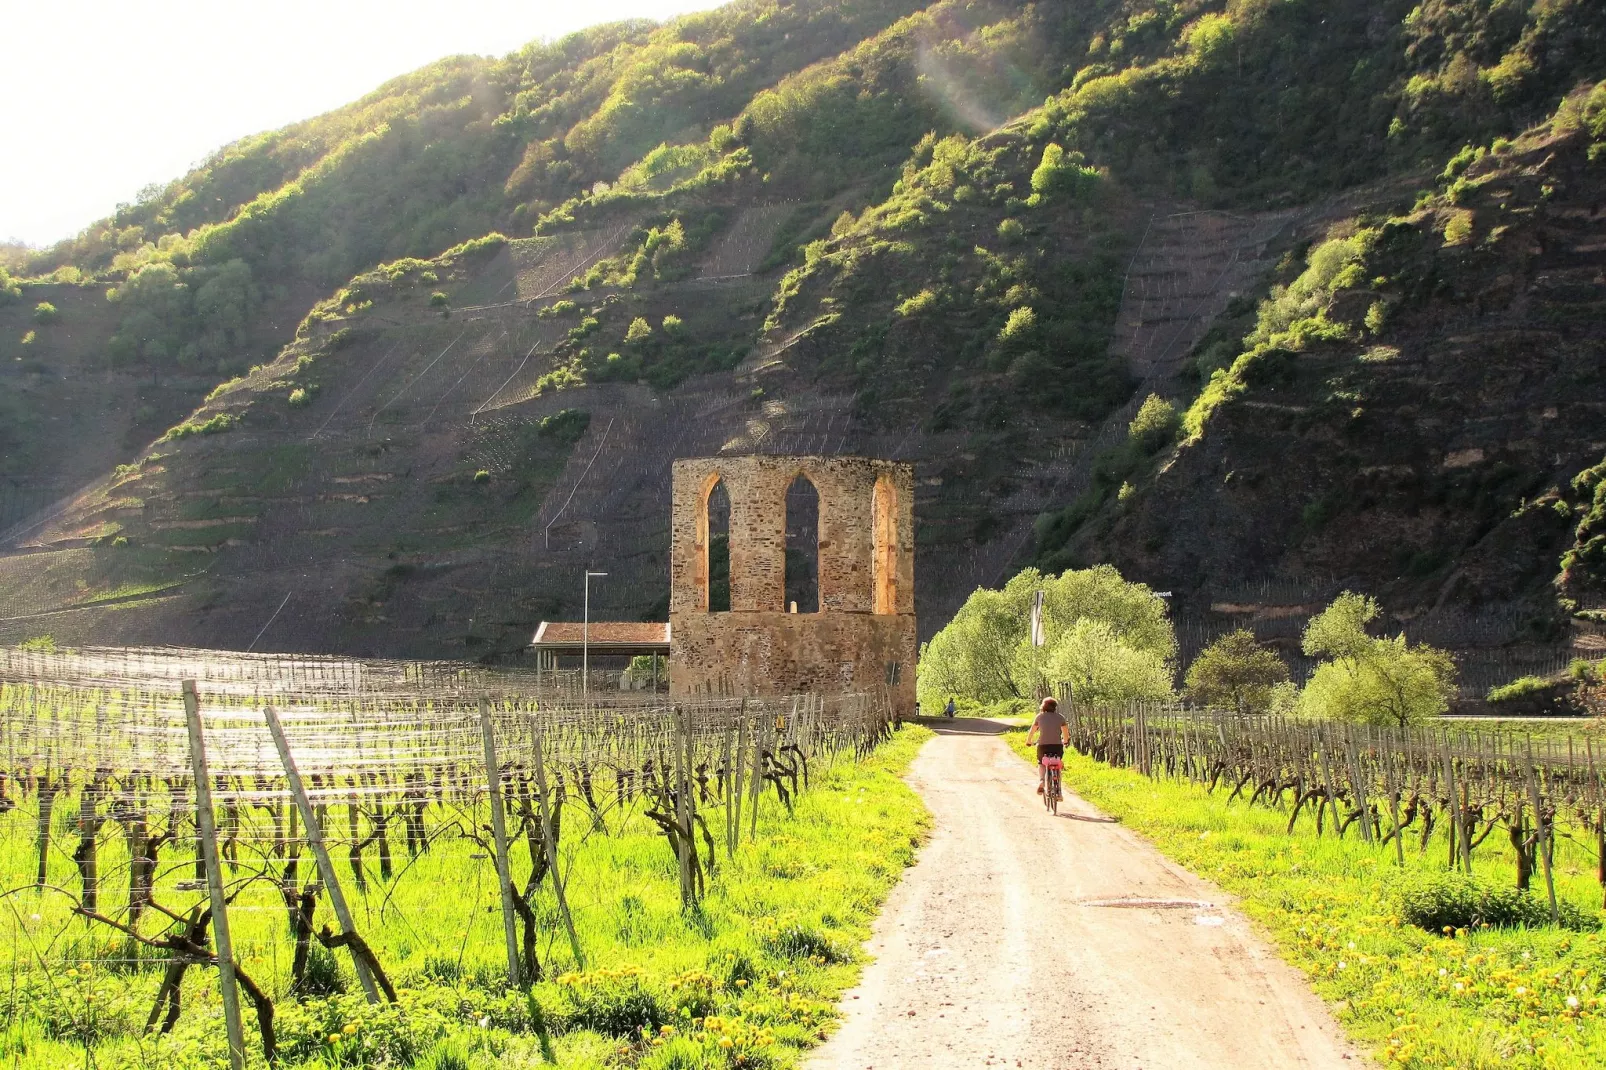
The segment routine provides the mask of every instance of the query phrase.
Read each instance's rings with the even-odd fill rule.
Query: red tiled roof
[[[589,644],[593,646],[633,646],[668,645],[670,641],[670,627],[668,623],[593,621],[589,623]],[[531,645],[544,646],[569,646],[580,647],[585,640],[585,627],[582,622],[543,622],[538,629]]]

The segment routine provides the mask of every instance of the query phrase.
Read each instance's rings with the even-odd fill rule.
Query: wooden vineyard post
[[[747,736],[748,720],[746,713],[746,701],[744,697],[740,707],[737,728],[737,738],[733,763],[734,782],[731,791],[734,802],[732,821],[727,830],[728,851],[732,859],[739,844],[742,810],[744,779],[743,773],[745,768],[744,751]]]
[[[1325,727],[1318,725],[1316,737],[1318,753],[1320,758],[1323,781],[1322,794],[1317,813],[1317,831],[1319,836],[1323,828],[1323,814],[1330,804],[1336,834],[1339,830],[1340,820],[1337,802],[1334,796],[1334,779],[1330,762]]]
[[[1395,732],[1392,728],[1388,730],[1389,736],[1386,763],[1386,787],[1389,795],[1390,811],[1397,866],[1403,868],[1405,864],[1403,849],[1403,830],[1401,826],[1399,809],[1400,793],[1400,783],[1395,761],[1395,755],[1398,749],[1396,743]]]
[[[1527,742],[1524,767],[1531,803],[1535,812],[1537,846],[1548,896],[1548,902],[1552,923],[1559,925],[1560,918],[1554,883],[1550,854],[1551,822],[1545,817],[1532,758],[1532,743],[1530,738]]]
[[[313,853],[322,879],[343,934],[349,937],[357,934],[354,922],[326,847],[322,832],[304,789],[298,768],[276,711],[271,707],[264,707],[264,715],[287,778],[288,785],[302,818],[308,844]],[[373,976],[356,944],[348,944],[358,978],[371,1005],[379,1002],[379,992]]]
[[[1459,782],[1458,827],[1460,835],[1460,847],[1463,870],[1470,876],[1472,872],[1472,863],[1473,835],[1476,823],[1471,811],[1472,771],[1473,765],[1470,755],[1463,758],[1461,776]]]
[[[675,842],[677,857],[679,885],[683,907],[689,907],[695,898],[691,889],[690,865],[687,855],[689,846],[687,832],[690,822],[687,810],[687,789],[689,780],[684,767],[683,708],[677,705],[671,708],[672,722],[674,726],[675,740],[674,752],[676,757],[673,777],[674,807],[673,819],[681,835],[677,836]]]
[[[545,774],[543,750],[544,738],[538,730],[534,739],[535,772],[539,797],[542,838],[552,876],[557,905],[566,930],[578,970],[584,970],[584,957],[567,903],[557,853],[551,818],[547,779]]]
[[[1456,869],[1459,861],[1459,843],[1461,828],[1452,756],[1448,734],[1443,737],[1443,752],[1442,757],[1445,776],[1445,788],[1447,805],[1449,847],[1449,855],[1448,866],[1452,871]]]
[[[691,908],[697,903],[696,872],[696,847],[694,838],[692,748],[689,708],[678,706],[673,709],[677,740],[676,808],[675,819],[681,833],[678,839],[678,861],[683,908]]]
[[[1355,794],[1355,800],[1360,816],[1362,841],[1369,844],[1373,841],[1370,815],[1370,806],[1362,766],[1354,739],[1353,728],[1346,727],[1344,731]]]
[[[212,923],[224,1013],[228,1038],[230,1063],[233,1070],[245,1070],[244,1039],[227,910],[227,903],[217,851],[215,822],[212,808],[211,787],[195,682],[186,679],[181,685],[188,731],[191,769],[196,785],[199,838],[212,912]]]
[[[1180,779],[1193,779],[1193,742],[1188,731],[1188,718],[1184,718],[1177,727],[1177,733],[1180,737],[1179,741],[1182,746],[1182,763],[1179,767]],[[1072,717],[1077,717],[1073,707]]]
[[[515,923],[514,891],[511,878],[504,806],[501,792],[500,769],[496,751],[495,736],[488,700],[482,696],[479,701],[479,713],[489,794],[490,811],[495,851],[495,864],[499,886],[510,983],[516,988],[522,987],[519,954]]]
[[[43,775],[37,782],[38,806],[37,843],[37,867],[36,886],[42,890],[47,880],[52,813],[57,796],[69,779],[64,775],[58,780],[52,770],[47,757]]]
[[[102,791],[102,775],[98,770],[88,771],[79,799],[80,803],[77,821],[79,833],[79,846],[76,854],[81,880],[81,900],[88,911],[98,910],[99,868],[97,850],[99,797]]]
[[[1141,702],[1137,702],[1135,709],[1135,722],[1137,742],[1139,750],[1139,771],[1146,776],[1152,776],[1148,728],[1147,706]]]
[[[1595,791],[1595,802],[1594,809],[1597,856],[1597,881],[1603,892],[1603,905],[1606,905],[1606,782],[1599,767],[1596,763],[1592,740],[1586,738],[1588,762],[1588,780],[1593,783]]]
[[[721,756],[720,761],[722,802],[724,807],[724,828],[727,847],[727,858],[731,856],[729,837],[733,804],[731,790],[734,771],[731,764],[733,729],[727,725],[721,733]]]
[[[766,740],[773,725],[774,715],[765,707],[760,714],[754,728],[754,746],[751,779],[751,791],[750,842],[756,840],[760,801],[763,788],[763,771],[762,758]]]

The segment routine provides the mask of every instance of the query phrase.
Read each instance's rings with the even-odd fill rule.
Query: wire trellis
[[[396,999],[390,967],[430,933],[456,933],[464,953],[499,965],[514,986],[541,979],[558,964],[585,966],[573,880],[580,855],[594,838],[647,829],[673,851],[682,906],[694,910],[725,860],[760,833],[760,811],[790,810],[824,764],[865,754],[891,729],[883,701],[859,694],[677,700],[656,694],[585,697],[528,672],[439,663],[244,655],[155,648],[0,652],[0,847],[11,910],[1,915],[19,971],[149,971],[155,985],[146,1032],[168,1033],[179,1020],[184,976],[190,967],[218,969],[234,1065],[246,1064],[241,1004],[253,1008],[264,1057],[275,1054],[274,1003],[313,993],[342,950],[370,1002]]]
[[[1569,843],[1592,858],[1606,898],[1606,753],[1592,736],[1535,738],[1511,733],[1308,721],[1172,705],[1134,703],[1124,708],[1070,707],[1070,744],[1087,756],[1152,777],[1187,780],[1230,792],[1228,797],[1285,811],[1290,834],[1305,816],[1316,835],[1356,833],[1362,840],[1388,849],[1402,862],[1408,835],[1422,852],[1435,844],[1446,849],[1447,868],[1473,873],[1473,853],[1498,829],[1515,854],[1518,888],[1526,889],[1541,875],[1553,919],[1559,917],[1553,873],[1558,842]]]

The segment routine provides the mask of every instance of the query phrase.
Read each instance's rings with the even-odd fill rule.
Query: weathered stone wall
[[[913,710],[915,638],[912,466],[859,457],[744,456],[679,460],[673,465],[673,490],[670,615],[675,643],[669,667],[672,695],[725,690],[758,694],[808,690],[864,690],[888,686],[901,713]],[[800,473],[814,483],[819,503],[819,613],[787,614],[784,599],[786,491]],[[730,502],[730,613],[708,613],[706,498],[716,482],[722,482]],[[886,612],[876,613],[876,506],[878,481],[889,516],[880,529],[890,537],[880,556],[888,568]]]
[[[676,618],[669,670],[670,695],[712,694],[761,694],[850,691],[880,692],[885,687],[900,714],[913,711],[916,644],[913,616],[835,613],[797,614],[776,612],[734,613],[698,613]]]

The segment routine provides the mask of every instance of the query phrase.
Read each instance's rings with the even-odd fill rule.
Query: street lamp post
[[[600,578],[607,576],[607,573],[587,570],[585,574],[584,593],[583,628],[582,659],[582,690],[583,698],[589,698],[589,582],[594,577]]]

